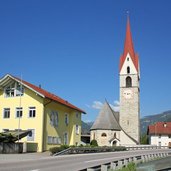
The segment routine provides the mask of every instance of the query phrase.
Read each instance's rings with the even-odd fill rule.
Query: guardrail
[[[161,158],[166,157],[170,154],[167,152],[157,152],[159,153],[154,153],[142,155],[139,155],[131,157],[123,158],[118,160],[114,160],[114,161],[98,165],[91,167],[86,168],[79,171],[108,171],[109,169],[113,170],[120,169],[127,166],[129,164],[127,163],[134,162],[136,164],[140,163],[141,162],[147,162],[151,160],[153,160],[157,158]]]
[[[169,147],[167,146],[163,146],[149,145],[138,145],[134,146],[126,146],[126,148],[128,151],[131,150],[142,150],[149,149],[147,150],[154,149],[169,149]]]

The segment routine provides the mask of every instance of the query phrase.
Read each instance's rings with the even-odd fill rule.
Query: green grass
[[[132,162],[127,165],[127,166],[120,169],[114,170],[117,171],[136,171],[136,164]],[[113,170],[109,169],[111,170],[108,171],[115,171]]]

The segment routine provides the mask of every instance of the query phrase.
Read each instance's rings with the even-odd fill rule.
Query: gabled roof
[[[124,49],[124,51],[120,58],[120,72],[121,70],[127,55],[129,53],[130,56],[132,60],[137,71],[138,73],[139,69],[139,61],[138,54],[135,54],[134,49],[134,47],[132,37],[129,18],[128,16],[127,20],[126,35]]]
[[[18,78],[9,74],[5,75],[0,81],[0,87],[9,83],[11,79],[21,83],[23,83],[21,84],[28,88],[40,95],[41,97],[50,99],[63,105],[76,110],[82,113],[86,114],[86,112],[70,103],[67,101],[43,89],[28,82],[20,79],[21,78]]]
[[[121,128],[122,127],[120,127],[118,118],[120,118],[116,115],[118,115],[118,113],[113,111],[107,102],[105,102],[97,117],[97,118],[94,123],[92,127],[91,126],[91,130],[119,130],[120,132]]]
[[[149,125],[148,128],[148,135],[160,135],[158,134],[165,135],[171,135],[171,122],[158,122],[152,125]]]

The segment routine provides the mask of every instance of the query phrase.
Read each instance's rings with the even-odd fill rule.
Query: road
[[[20,154],[15,155],[11,158],[8,159],[8,155],[4,155],[4,157],[2,153],[0,158],[6,157],[6,159],[2,160],[0,159],[0,171],[77,171],[86,168],[87,166],[91,167],[97,164],[101,164],[120,159],[124,157],[137,156],[137,155],[146,154],[147,154],[155,151],[154,150],[138,150],[134,151],[114,152],[107,153],[103,153],[83,154],[74,155],[54,156],[46,156],[40,157],[39,155],[37,156],[30,156],[30,159],[26,154],[24,159],[24,155]],[[171,154],[171,150],[165,149],[159,149],[154,152],[160,152],[169,151]]]

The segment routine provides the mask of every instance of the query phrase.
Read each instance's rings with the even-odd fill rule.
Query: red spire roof
[[[135,54],[134,49],[132,37],[130,26],[129,15],[127,19],[126,35],[124,49],[124,51],[120,59],[120,72],[121,70],[121,69],[128,53],[129,53],[130,56],[135,66],[135,67],[137,70],[138,72],[138,66],[139,68],[138,63],[138,54]]]

